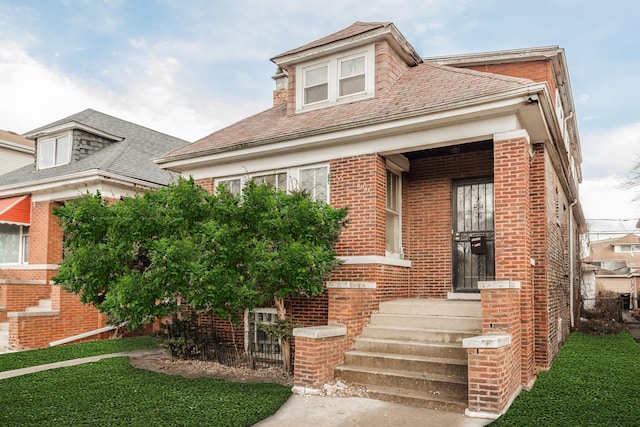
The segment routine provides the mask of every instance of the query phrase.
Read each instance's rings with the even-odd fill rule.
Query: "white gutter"
[[[570,325],[572,329],[575,323],[574,318],[574,253],[575,251],[573,235],[573,207],[579,202],[576,198],[571,204],[569,208],[569,245],[570,267],[569,277],[570,283]]]
[[[99,182],[107,181],[113,184],[127,187],[136,186],[153,189],[158,189],[160,185],[134,178],[130,178],[125,176],[109,172],[102,171],[98,168],[69,174],[55,176],[39,180],[16,184],[10,184],[0,188],[0,197],[10,197],[30,193],[55,190],[60,188],[79,187],[84,189],[84,186]],[[83,196],[82,192],[78,196]]]

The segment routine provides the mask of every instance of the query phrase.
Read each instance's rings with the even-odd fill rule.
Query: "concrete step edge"
[[[467,401],[454,398],[450,396],[445,396],[438,393],[432,393],[423,391],[404,388],[375,385],[367,385],[365,390],[369,393],[370,392],[386,394],[392,394],[400,397],[415,398],[451,403],[463,403],[466,407]]]
[[[431,356],[412,355],[408,354],[396,353],[373,352],[358,350],[350,350],[345,353],[348,354],[362,356],[378,357],[382,358],[414,361],[418,361],[456,365],[463,366],[467,366],[467,361],[463,359],[447,358]]]
[[[446,383],[460,385],[466,385],[468,384],[467,380],[459,377],[432,373],[420,373],[413,371],[400,370],[376,368],[370,368],[355,366],[351,366],[339,365],[335,370],[373,375],[390,376],[416,379],[429,381]]]

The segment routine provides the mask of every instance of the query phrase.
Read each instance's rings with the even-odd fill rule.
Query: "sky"
[[[357,21],[392,21],[422,57],[556,45],[565,49],[578,122],[583,159],[583,181],[580,187],[581,201],[592,239],[606,237],[601,231],[640,232],[634,227],[640,216],[639,194],[622,186],[634,164],[640,161],[640,110],[636,96],[640,95],[640,24],[640,3],[636,0],[315,0],[284,2],[261,0],[0,0],[0,128],[21,134],[83,110],[90,108],[194,142],[214,131],[272,106],[275,66],[269,58],[342,29]]]

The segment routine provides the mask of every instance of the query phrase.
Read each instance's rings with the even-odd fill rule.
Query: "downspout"
[[[571,204],[569,208],[569,245],[570,267],[569,275],[570,285],[570,326],[573,330],[575,321],[574,320],[574,253],[575,251],[573,233],[573,207],[577,204],[578,200],[576,198]]]

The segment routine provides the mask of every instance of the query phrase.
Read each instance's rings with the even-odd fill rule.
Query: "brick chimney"
[[[288,78],[287,74],[281,67],[277,67],[276,73],[272,77],[276,84],[276,88],[273,92],[273,105],[274,107],[281,104],[287,103],[287,94]]]

